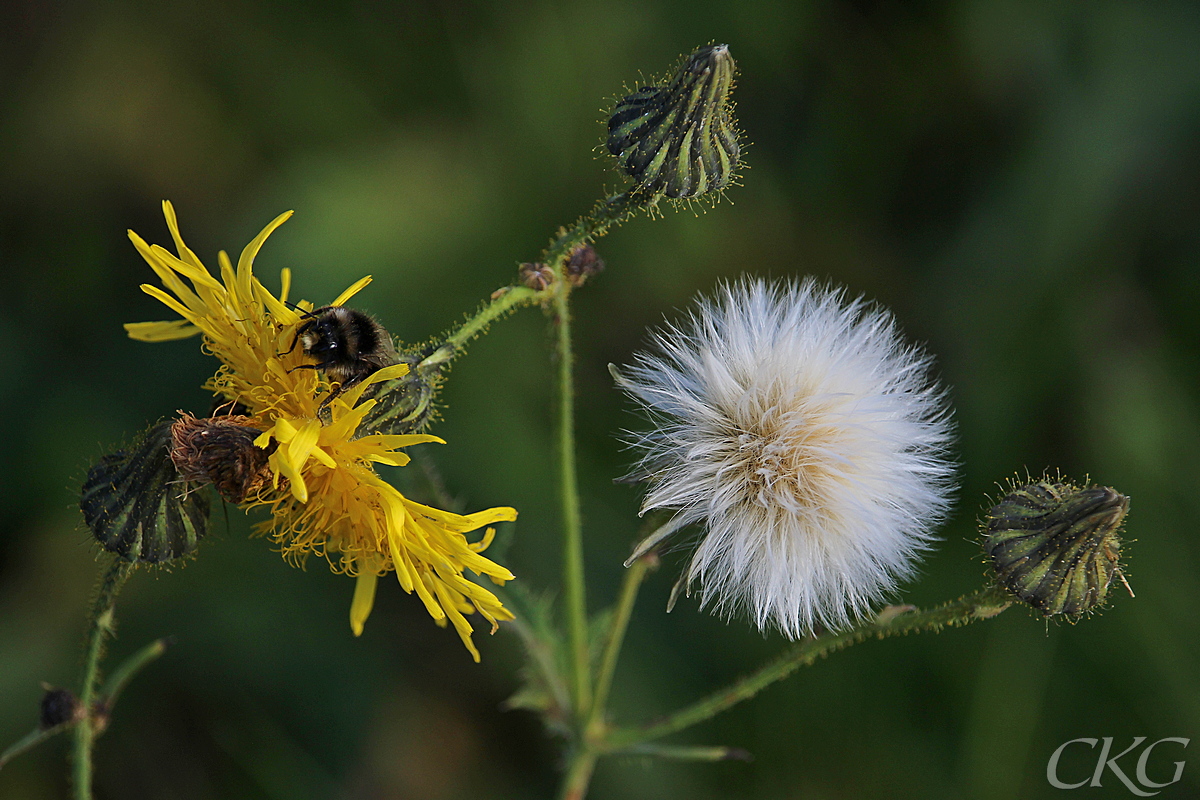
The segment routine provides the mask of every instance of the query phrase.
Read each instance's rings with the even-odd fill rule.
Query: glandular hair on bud
[[[983,522],[984,546],[1000,585],[1046,617],[1061,614],[1077,617],[1103,605],[1114,577],[1127,585],[1119,563],[1121,543],[1119,529],[1129,507],[1129,498],[1108,487],[1093,486],[1080,487],[1068,482],[1046,478],[1021,485],[1013,484],[1010,492],[988,511]]]
[[[724,189],[735,177],[740,151],[730,98],[734,84],[735,64],[726,44],[705,46],[692,53],[669,81],[661,85],[644,86],[618,103],[608,122],[607,148],[616,158],[620,169],[635,180],[641,189],[653,195],[680,199],[693,198]]]

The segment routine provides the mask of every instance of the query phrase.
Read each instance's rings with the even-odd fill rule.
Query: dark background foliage
[[[970,629],[863,645],[825,661],[674,742],[742,745],[754,762],[692,765],[616,760],[600,764],[594,797],[971,798],[1059,797],[1044,779],[1048,754],[1072,737],[1196,737],[1200,730],[1198,641],[1200,424],[1200,9],[1193,3],[877,2],[627,2],[177,4],[123,0],[114,3],[18,2],[0,10],[0,488],[0,743],[15,740],[33,725],[42,680],[69,687],[77,680],[84,613],[100,565],[74,504],[87,464],[157,417],[208,406],[199,385],[215,366],[192,342],[148,346],[124,338],[121,322],[169,317],[136,287],[153,276],[125,238],[126,228],[166,244],[159,200],[174,200],[188,244],[211,265],[220,247],[235,253],[280,210],[297,209],[257,261],[265,280],[292,266],[298,295],[323,303],[364,273],[376,280],[357,300],[402,339],[420,341],[450,327],[618,179],[595,151],[606,103],[701,43],[727,41],[739,63],[738,115],[749,142],[744,184],[713,210],[631,221],[600,243],[609,270],[578,296],[580,443],[592,607],[610,602],[636,528],[637,490],[610,482],[628,463],[613,434],[636,423],[605,371],[645,343],[645,332],[725,277],[821,275],[886,304],[936,356],[956,409],[963,490],[943,543],[902,598],[926,605],[975,589],[984,573],[971,537],[986,494],[1012,473],[1057,466],[1131,494],[1129,577],[1139,594],[1078,625],[1044,624],[1019,610]],[[483,666],[473,665],[452,633],[434,628],[417,600],[387,581],[361,640],[346,623],[352,583],[313,561],[305,572],[287,566],[236,509],[216,513],[212,535],[187,566],[136,575],[123,594],[110,664],[155,636],[174,634],[178,644],[131,687],[98,749],[99,798],[543,798],[554,792],[557,752],[530,714],[500,710],[521,659],[514,635],[482,636]],[[453,371],[430,459],[466,508],[512,504],[522,511],[504,560],[532,588],[558,585],[547,321],[534,310],[498,324]],[[781,639],[700,614],[686,601],[669,617],[661,612],[681,557],[676,553],[644,589],[613,698],[617,716],[633,722],[673,709],[779,651]],[[0,798],[65,798],[65,741],[56,741],[0,771]],[[1195,796],[1200,763],[1162,797]],[[1086,777],[1096,762],[1081,752],[1063,774]],[[1126,796],[1110,773],[1104,796]]]

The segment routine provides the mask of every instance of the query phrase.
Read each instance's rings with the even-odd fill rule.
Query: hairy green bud
[[[397,378],[378,382],[367,389],[362,397],[377,401],[359,424],[358,436],[377,434],[406,434],[422,430],[430,420],[435,409],[434,399],[442,379],[441,369],[453,355],[453,349],[444,346],[428,349],[427,353],[401,355],[397,361],[411,365],[409,372]]]
[[[198,485],[180,475],[171,457],[172,420],[162,420],[138,436],[130,446],[104,456],[89,471],[81,492],[80,507],[87,525],[102,547],[130,562],[161,563],[192,553],[207,531],[209,501]]]
[[[1114,576],[1125,582],[1119,563],[1121,542],[1118,530],[1128,510],[1129,498],[1108,487],[1092,486],[1081,488],[1068,482],[1046,480],[1016,486],[987,513],[984,520],[984,548],[990,558],[1000,585],[1046,617],[1060,614],[1079,616],[1101,606],[1105,601]]]
[[[727,44],[705,46],[695,51],[666,84],[643,87],[619,102],[608,122],[607,148],[617,159],[620,169],[635,180],[640,188],[653,195],[681,199],[692,198],[724,189],[735,176],[740,150],[730,97],[734,85],[735,65]]]

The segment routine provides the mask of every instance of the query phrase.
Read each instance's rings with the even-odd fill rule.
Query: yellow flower
[[[452,624],[476,662],[480,659],[466,615],[477,612],[496,630],[498,621],[513,617],[492,592],[463,576],[466,569],[500,584],[514,576],[505,568],[482,556],[495,532],[487,527],[479,542],[470,543],[464,534],[517,516],[514,508],[500,507],[462,516],[411,501],[378,476],[373,465],[404,466],[410,459],[400,448],[443,439],[426,434],[357,434],[361,422],[377,401],[361,399],[368,386],[406,374],[405,363],[385,368],[332,399],[330,383],[314,370],[294,370],[309,360],[298,348],[290,348],[303,313],[312,309],[312,303],[286,304],[291,272],[283,269],[278,299],[252,275],[253,260],[267,237],[292,214],[278,216],[243,251],[235,268],[224,250],[219,254],[220,280],[216,279],[182,241],[172,205],[164,201],[163,208],[178,256],[129,232],[131,241],[160,279],[164,288],[143,284],[141,289],[180,315],[182,320],[126,324],[128,335],[141,341],[170,341],[202,333],[204,348],[223,363],[205,388],[249,408],[250,424],[263,432],[254,443],[261,448],[276,447],[267,461],[274,478],[271,486],[242,506],[269,505],[273,518],[259,526],[294,564],[314,553],[327,559],[334,570],[358,578],[349,616],[353,633],[359,635],[372,608],[378,576],[394,571],[405,592],[416,592],[438,625]],[[349,287],[331,305],[341,305],[370,282],[369,275]],[[328,410],[328,425],[317,414],[324,404]]]

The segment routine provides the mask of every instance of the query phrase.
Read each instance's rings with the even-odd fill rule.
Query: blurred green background
[[[910,338],[928,343],[956,405],[962,482],[957,514],[904,600],[929,605],[977,588],[984,572],[971,539],[986,494],[1013,472],[1058,467],[1132,495],[1128,575],[1138,595],[1079,625],[1045,624],[1018,609],[970,629],[862,645],[823,662],[671,742],[744,746],[753,763],[685,764],[616,759],[600,763],[594,798],[1038,798],[1064,795],[1046,784],[1045,762],[1059,744],[1076,737],[1196,737],[1200,732],[1200,499],[1200,7],[1190,2],[626,2],[173,4],[124,0],[109,3],[15,2],[0,9],[0,610],[0,746],[33,725],[42,682],[76,685],[86,607],[101,565],[74,503],[88,464],[157,417],[209,406],[199,385],[216,365],[192,341],[150,346],[125,339],[120,323],[170,316],[136,287],[153,276],[124,236],[130,227],[152,242],[169,242],[159,201],[174,201],[189,245],[211,266],[219,248],[235,253],[281,210],[297,210],[257,260],[268,286],[284,265],[295,270],[295,295],[323,304],[364,273],[376,280],[355,302],[408,342],[440,333],[537,256],[550,234],[620,182],[597,152],[605,106],[643,75],[658,75],[698,44],[727,41],[739,65],[738,118],[750,144],[743,184],[715,209],[633,220],[599,243],[608,271],[578,295],[580,451],[592,607],[609,603],[636,530],[637,489],[611,483],[630,461],[613,435],[639,423],[610,383],[605,364],[627,361],[653,327],[724,277],[820,275],[891,306]],[[435,628],[417,600],[386,581],[362,639],[348,631],[351,582],[314,561],[306,571],[289,568],[236,509],[219,510],[197,559],[180,568],[136,574],[122,596],[110,665],[156,636],[175,635],[178,643],[126,693],[98,750],[98,798],[542,798],[554,794],[557,750],[531,715],[499,708],[517,686],[520,647],[511,632],[478,637],[485,663],[474,666],[453,633]],[[454,369],[430,459],[465,508],[512,504],[522,512],[503,561],[534,589],[558,585],[548,322],[534,309],[496,325]],[[682,553],[646,584],[612,698],[619,719],[643,720],[681,705],[780,651],[782,640],[696,612],[693,602],[662,613]],[[0,771],[0,798],[66,798],[65,737]],[[1183,780],[1160,797],[1200,795],[1200,756],[1193,746]],[[1062,763],[1064,776],[1088,776],[1096,760],[1082,749]],[[1069,796],[1130,796],[1111,772],[1103,787]],[[1165,781],[1172,768],[1164,746],[1150,774]]]

